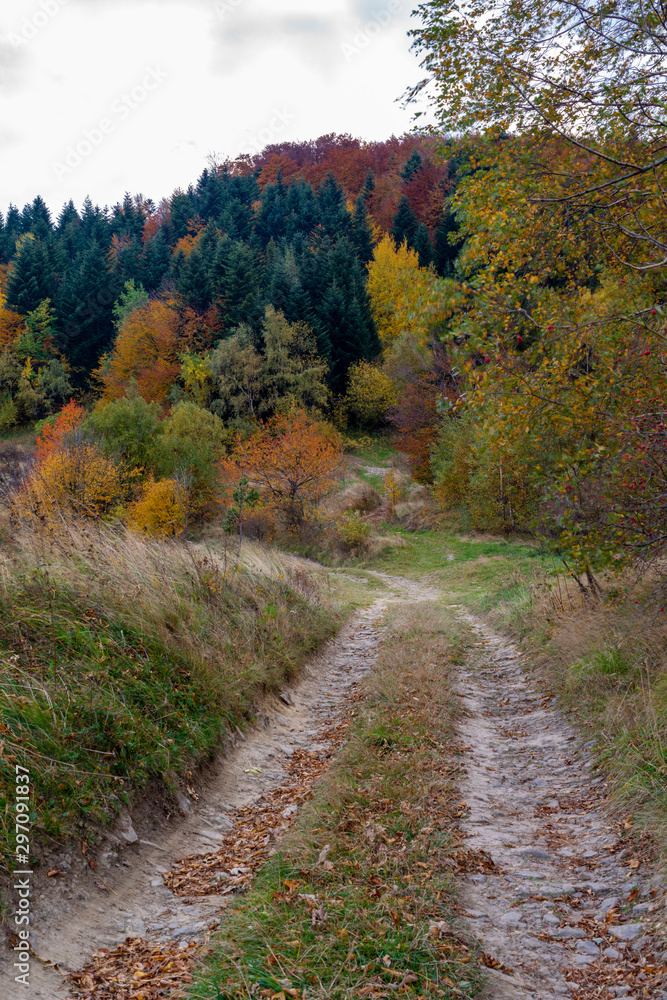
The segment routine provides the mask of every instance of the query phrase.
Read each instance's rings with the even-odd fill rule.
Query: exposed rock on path
[[[467,927],[480,942],[489,964],[490,998],[501,1000],[547,1000],[617,996],[667,998],[667,984],[659,970],[664,964],[664,934],[660,925],[662,880],[642,874],[642,861],[618,839],[617,826],[603,808],[604,781],[592,771],[591,744],[583,744],[549,699],[541,696],[522,667],[517,649],[469,614],[460,612],[460,616],[480,637],[468,667],[462,673],[460,691],[467,716],[462,723],[467,775],[460,789],[467,806],[467,818],[462,820],[468,871],[464,893]]]

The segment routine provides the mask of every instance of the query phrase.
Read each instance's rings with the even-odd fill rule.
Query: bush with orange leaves
[[[13,499],[13,513],[17,518],[54,522],[67,515],[98,520],[111,514],[127,496],[127,477],[124,471],[109,458],[104,455],[93,441],[87,440],[80,430],[76,429],[53,450],[37,463]]]
[[[63,443],[83,422],[85,415],[85,410],[72,399],[55,418],[50,419],[44,423],[36,439],[35,454],[35,461],[39,465],[50,455],[56,451]]]
[[[101,452],[96,442],[84,434],[82,423],[85,412],[72,400],[51,423],[46,423],[37,439],[34,464],[24,482],[13,495],[11,507],[14,518],[54,523],[64,516],[71,515],[99,520],[112,513],[127,496],[132,475]]]
[[[151,476],[145,486],[141,497],[128,508],[127,524],[130,529],[158,537],[174,536],[183,532],[186,524],[187,501],[181,483],[174,479],[162,479],[157,481]]]
[[[231,456],[221,462],[221,476],[223,491],[229,495],[244,475],[259,492],[262,505],[275,511],[289,530],[297,528],[307,520],[319,502],[337,490],[343,470],[343,457],[340,436],[330,428],[317,422],[301,411],[293,415],[278,417],[263,426],[246,442],[239,442]]]

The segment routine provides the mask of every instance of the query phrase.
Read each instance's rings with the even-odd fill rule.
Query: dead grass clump
[[[322,513],[327,516],[338,517],[348,512],[368,513],[377,509],[382,503],[382,496],[373,486],[364,481],[358,481],[348,486],[338,494],[330,498],[322,508]]]
[[[395,520],[398,526],[409,531],[435,530],[441,525],[441,514],[434,503],[421,500],[409,500],[397,505],[395,509]]]
[[[32,459],[32,452],[22,444],[17,442],[0,440],[0,508],[8,506],[11,496],[18,488],[24,479],[29,469]]]
[[[369,540],[366,553],[369,558],[374,558],[387,551],[398,548],[406,548],[408,544],[405,539],[398,535],[372,535]]]

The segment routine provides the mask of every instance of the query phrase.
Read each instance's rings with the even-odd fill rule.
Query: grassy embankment
[[[249,996],[280,998],[308,996],[312,1000],[350,1000],[354,997],[399,995],[413,997],[476,997],[481,983],[479,961],[452,929],[456,866],[449,857],[456,844],[456,708],[449,684],[457,640],[452,614],[440,605],[422,604],[390,610],[387,636],[375,670],[367,679],[344,745],[278,853],[264,867],[250,891],[226,915],[211,954],[190,995],[198,1000],[237,1000]]]
[[[435,583],[456,601],[483,615],[490,624],[518,641],[543,686],[557,695],[565,709],[576,717],[584,731],[596,739],[600,766],[610,775],[619,808],[634,814],[636,828],[648,828],[667,856],[667,614],[661,610],[663,600],[652,581],[638,584],[630,578],[602,580],[607,596],[603,602],[586,602],[574,581],[559,573],[559,563],[545,550],[526,541],[429,531],[421,533],[400,533],[405,546],[390,548],[362,565]]]
[[[228,731],[244,721],[260,691],[281,685],[334,629],[338,618],[332,603],[324,600],[307,572],[294,570],[249,545],[242,566],[225,565],[219,558],[197,547],[146,541],[132,535],[68,525],[49,538],[27,532],[0,545],[0,844],[6,865],[13,845],[11,831],[15,763],[29,767],[34,791],[33,829],[36,852],[72,836],[91,837],[140,791],[152,786],[163,795],[187,782],[189,774],[214,753]]]

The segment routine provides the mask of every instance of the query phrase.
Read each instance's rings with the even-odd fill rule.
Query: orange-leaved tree
[[[111,354],[105,357],[95,374],[102,385],[102,399],[107,402],[124,397],[134,383],[141,396],[148,402],[166,403],[169,389],[176,381],[180,373],[179,352],[179,313],[167,303],[153,299],[145,305],[132,311],[122,322]]]
[[[62,410],[55,419],[44,424],[36,440],[35,455],[35,461],[38,466],[51,454],[58,450],[63,443],[82,422],[85,416],[85,410],[72,399]]]
[[[246,442],[239,442],[233,454],[221,462],[221,474],[223,489],[235,488],[242,476],[246,476],[251,486],[259,491],[262,503],[276,511],[291,530],[304,522],[319,502],[336,490],[342,473],[343,461],[341,442],[338,435],[309,417],[302,411],[293,415],[279,417],[264,425]]]

